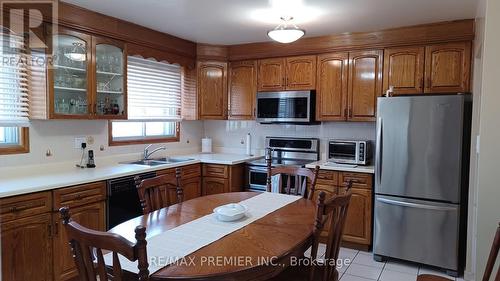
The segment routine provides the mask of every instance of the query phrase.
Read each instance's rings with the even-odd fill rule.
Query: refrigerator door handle
[[[388,204],[392,205],[396,205],[400,206],[407,207],[422,209],[434,210],[441,211],[453,211],[457,210],[457,207],[450,207],[442,206],[428,205],[415,203],[399,201],[383,198],[376,198],[377,201]]]
[[[383,121],[382,117],[379,117],[378,120],[377,124],[376,147],[376,162],[375,169],[376,167],[375,175],[377,184],[379,187],[381,183],[382,171],[382,137]]]

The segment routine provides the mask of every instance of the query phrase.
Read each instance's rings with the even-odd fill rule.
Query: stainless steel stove
[[[319,139],[315,138],[299,138],[277,137],[266,137],[265,143],[266,145],[266,151],[269,151],[272,159],[272,167],[283,165],[292,165],[301,167],[305,167],[305,165],[319,160]],[[267,169],[267,163],[265,157],[263,157],[247,163],[247,190],[252,191],[266,191]]]

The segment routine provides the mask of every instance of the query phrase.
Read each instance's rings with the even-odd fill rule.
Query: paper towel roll
[[[246,137],[246,155],[251,155],[251,136],[249,132]]]
[[[211,153],[212,151],[212,139],[210,138],[202,138],[202,153]]]

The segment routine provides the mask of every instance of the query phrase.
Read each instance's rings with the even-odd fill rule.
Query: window
[[[180,66],[133,56],[129,56],[127,63],[128,121],[113,121],[109,123],[110,127],[109,145],[118,145],[140,143],[179,141],[179,127],[181,100],[181,76],[182,70]]]
[[[20,36],[13,34],[7,29],[0,27],[0,53],[1,57],[0,74],[0,154],[4,154],[25,153],[29,151],[28,133],[29,117],[28,82],[28,65],[26,59],[24,44],[24,39]]]

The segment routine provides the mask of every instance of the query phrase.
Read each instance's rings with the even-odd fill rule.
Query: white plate
[[[235,203],[230,203],[216,208],[212,211],[216,214],[217,219],[221,221],[235,221],[240,219],[244,217],[246,213],[247,209],[247,207],[241,204]]]

